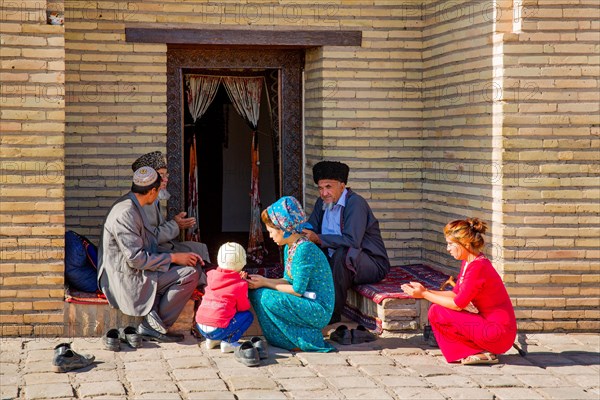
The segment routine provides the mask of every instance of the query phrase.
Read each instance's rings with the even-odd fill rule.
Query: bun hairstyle
[[[487,224],[477,218],[468,218],[465,220],[455,220],[447,224],[444,229],[444,235],[453,241],[460,244],[472,253],[479,252],[484,247],[485,243],[483,237],[487,230]]]

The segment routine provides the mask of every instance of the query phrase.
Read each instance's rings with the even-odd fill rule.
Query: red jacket
[[[248,297],[248,283],[240,277],[239,272],[219,268],[207,272],[207,286],[201,303],[196,313],[196,322],[202,324],[218,328],[226,328],[231,320],[237,312],[250,310],[250,303]]]

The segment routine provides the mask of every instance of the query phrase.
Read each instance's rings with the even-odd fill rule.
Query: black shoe
[[[428,341],[427,339],[427,344],[430,346],[435,348],[439,348],[439,346],[436,339],[434,333],[433,335],[433,331],[429,336]]]
[[[107,350],[113,351],[117,352],[120,351],[120,344],[119,331],[116,329],[109,329],[103,337],[104,348]]]
[[[119,338],[121,342],[127,343],[130,347],[134,348],[138,348],[142,347],[143,343],[142,336],[138,334],[135,328],[131,326],[127,326],[127,327],[119,329]]]
[[[245,341],[239,346],[235,348],[234,352],[234,356],[236,360],[245,365],[249,367],[252,367],[260,365],[260,359],[258,351],[253,345],[251,341]]]
[[[340,344],[345,345],[350,345],[352,342],[352,334],[348,329],[346,325],[339,325],[334,331],[330,333],[329,338],[334,341]]]
[[[358,344],[368,342],[372,342],[376,340],[377,336],[371,332],[366,329],[363,325],[358,325],[356,329],[351,329],[351,344]]]
[[[259,337],[254,336],[250,340],[250,341],[254,347],[258,350],[259,358],[262,359],[267,359],[269,356],[268,349],[268,345],[266,341]]]
[[[142,322],[137,329],[138,334],[142,335],[143,339],[148,341],[152,341],[164,343],[168,343],[179,342],[184,340],[184,335],[180,334],[174,334],[166,335],[168,334],[163,334],[157,331],[147,327]]]
[[[62,373],[86,367],[90,365],[94,362],[95,358],[93,355],[83,354],[79,354],[72,350],[69,343],[63,343],[58,345],[54,349],[54,355],[52,363],[53,365],[52,370],[57,373]]]
[[[425,325],[423,328],[423,338],[426,343],[429,339],[432,334],[433,336],[431,325]]]
[[[146,327],[156,331],[163,334],[167,334],[167,328],[158,314],[155,310],[153,310],[145,316],[142,322]]]

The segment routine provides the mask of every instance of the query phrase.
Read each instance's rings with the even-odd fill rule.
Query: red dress
[[[435,337],[444,356],[448,362],[453,362],[472,355],[484,352],[499,354],[503,353],[510,349],[516,337],[516,321],[513,306],[501,278],[488,259],[481,255],[471,262],[465,272],[464,263],[458,276],[457,283],[453,291],[456,295],[454,301],[457,306],[464,309],[471,302],[479,311],[478,315],[464,310],[457,311],[435,304],[430,307],[428,315]]]

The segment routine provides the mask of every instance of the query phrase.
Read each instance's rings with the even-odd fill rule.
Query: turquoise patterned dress
[[[292,286],[296,293],[313,292],[317,295],[315,300],[296,296],[268,288],[261,288],[249,291],[249,297],[265,337],[269,343],[275,346],[290,350],[298,347],[301,351],[324,352],[335,351],[335,348],[323,339],[322,330],[328,323],[332,315],[334,304],[334,290],[332,274],[328,261],[322,251],[305,237],[301,237],[290,247],[286,246],[284,250],[285,258],[284,262],[286,267],[284,277]]]

